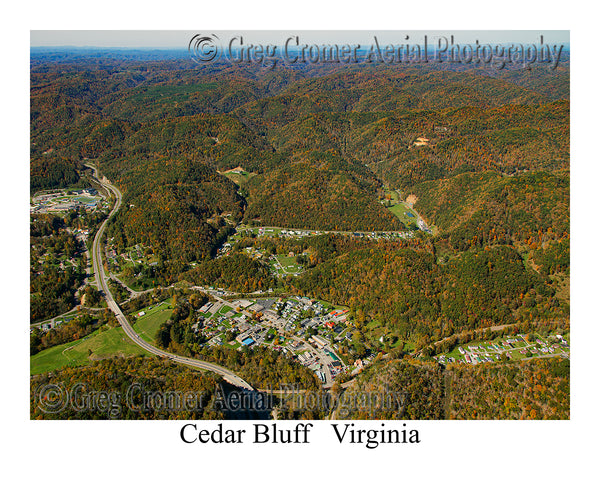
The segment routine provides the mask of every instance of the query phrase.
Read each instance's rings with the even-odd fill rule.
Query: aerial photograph
[[[371,420],[381,429],[382,421],[445,420],[567,420],[571,419],[570,238],[570,31],[210,31],[31,31],[29,66],[30,138],[29,190],[29,419],[34,420],[228,420],[317,422]],[[340,443],[359,433],[335,426]]]

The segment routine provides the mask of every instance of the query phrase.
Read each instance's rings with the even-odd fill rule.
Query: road
[[[81,305],[77,305],[70,310],[62,313],[54,317],[44,320],[30,324],[30,328],[38,327],[38,328],[45,324],[50,324],[53,329],[57,320],[64,320],[64,317],[74,312],[101,311],[105,309],[101,307],[81,307]]]
[[[136,345],[149,352],[160,357],[166,357],[178,363],[214,372],[233,385],[250,390],[255,390],[252,386],[233,372],[225,368],[215,364],[185,357],[166,352],[141,339],[135,331],[118,305],[114,300],[107,283],[107,279],[103,267],[101,242],[108,220],[117,212],[121,205],[122,198],[121,191],[103,179],[99,178],[96,168],[91,165],[86,165],[93,170],[96,180],[115,197],[115,204],[107,219],[103,222],[95,236],[92,249],[92,260],[94,267],[96,283],[99,291],[104,293],[107,305],[112,310],[123,330]]]

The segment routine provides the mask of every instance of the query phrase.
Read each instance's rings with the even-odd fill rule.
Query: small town
[[[207,340],[205,347],[216,346],[238,349],[260,346],[271,348],[293,357],[299,362],[313,371],[326,388],[331,386],[335,378],[341,373],[350,370],[337,352],[340,341],[351,338],[352,325],[347,321],[348,310],[339,308],[331,309],[321,302],[304,297],[243,299],[228,300],[216,296],[227,292],[197,287],[192,288],[211,294],[216,301],[207,303],[197,311],[199,318],[192,328],[198,334],[202,334]],[[145,322],[139,320],[167,308],[167,304],[163,303],[147,308],[133,314],[139,319],[134,328],[141,331]]]

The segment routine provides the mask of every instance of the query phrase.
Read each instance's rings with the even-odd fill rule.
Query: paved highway
[[[178,363],[211,371],[218,374],[225,380],[233,385],[250,390],[254,390],[253,387],[233,372],[225,368],[218,365],[169,353],[162,350],[141,339],[132,327],[118,305],[114,300],[112,295],[108,287],[107,281],[102,262],[102,255],[101,240],[108,221],[120,208],[122,199],[121,192],[115,187],[106,181],[100,179],[97,171],[95,167],[91,165],[86,165],[94,170],[94,176],[101,185],[113,194],[116,200],[113,208],[108,218],[103,222],[94,239],[92,251],[92,258],[98,290],[104,293],[108,307],[112,310],[124,331],[133,342],[143,349],[155,355],[162,357],[166,357]]]

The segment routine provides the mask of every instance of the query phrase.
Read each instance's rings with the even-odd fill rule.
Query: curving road
[[[112,310],[123,330],[134,343],[143,349],[151,353],[160,357],[166,357],[178,363],[211,371],[219,375],[225,380],[233,385],[250,390],[255,390],[252,386],[233,372],[221,366],[214,364],[169,353],[164,351],[141,339],[132,327],[118,305],[115,301],[108,287],[107,280],[102,263],[101,240],[108,221],[118,210],[121,206],[122,196],[120,191],[108,182],[101,180],[95,167],[91,165],[86,165],[94,171],[95,179],[115,196],[115,204],[107,219],[101,225],[94,239],[92,250],[92,261],[94,265],[95,277],[98,288],[98,290],[104,293],[108,307]]]

